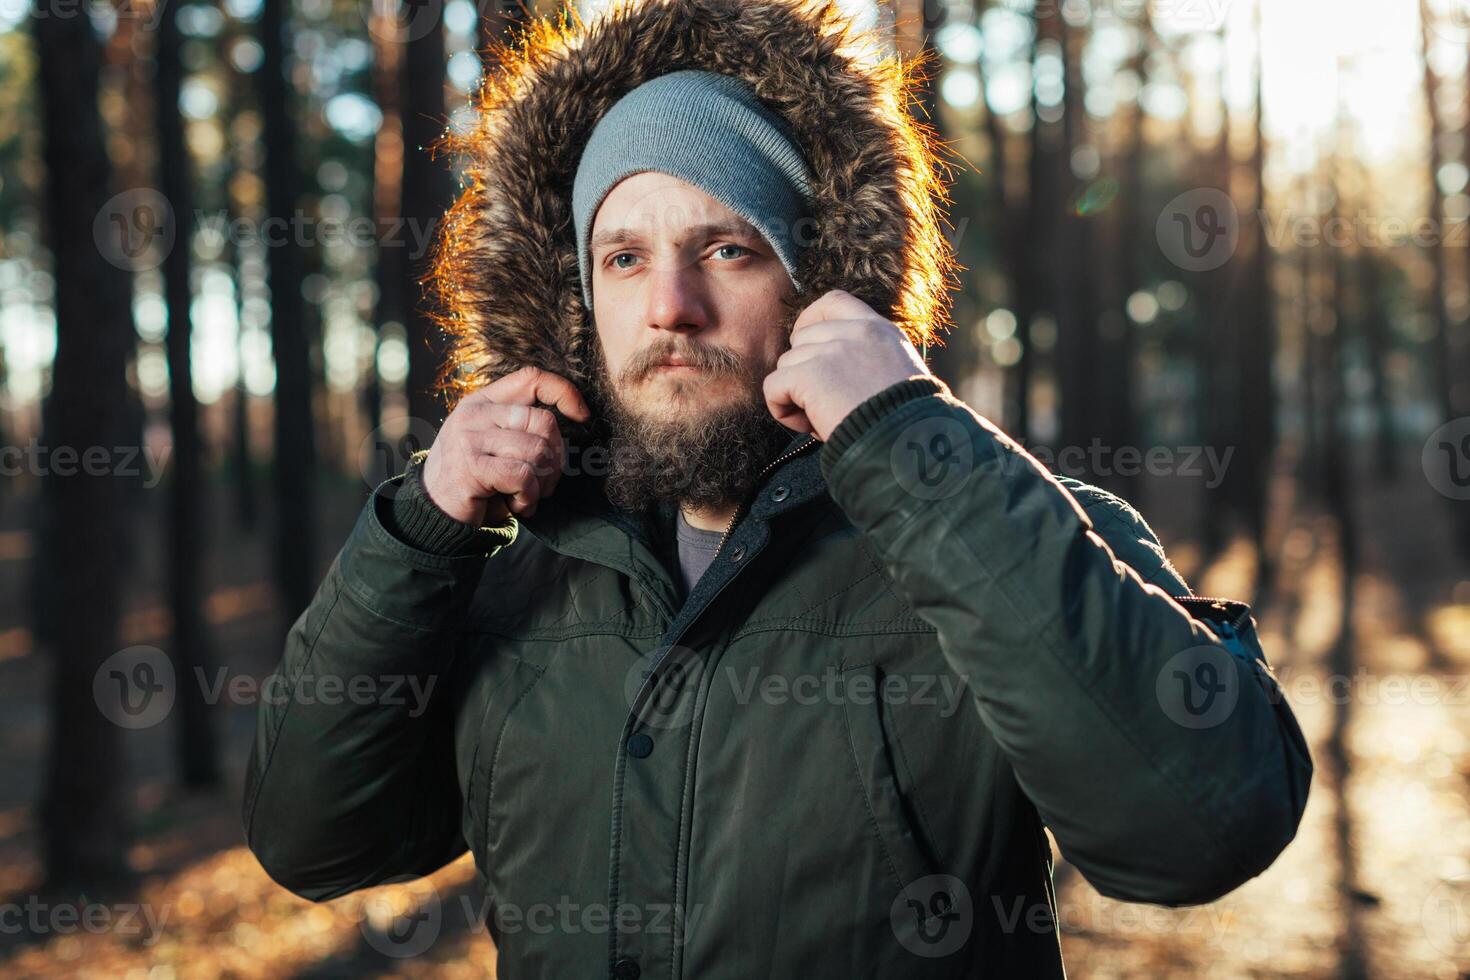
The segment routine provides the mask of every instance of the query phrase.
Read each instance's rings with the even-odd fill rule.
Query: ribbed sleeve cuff
[[[434,555],[458,557],[479,553],[489,553],[498,547],[510,544],[516,537],[517,529],[514,517],[509,515],[500,526],[479,527],[458,521],[446,514],[429,498],[422,485],[422,469],[429,450],[422,450],[410,457],[397,493],[383,517],[389,533],[411,547]]]
[[[846,416],[833,431],[820,453],[820,466],[824,480],[830,481],[830,473],[840,457],[874,424],[901,405],[914,399],[935,394],[951,394],[949,387],[941,380],[931,375],[916,375],[881,390],[861,403]]]

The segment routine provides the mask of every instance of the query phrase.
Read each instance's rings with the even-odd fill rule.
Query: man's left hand
[[[863,401],[893,384],[917,375],[931,374],[916,348],[898,327],[855,296],[843,290],[831,290],[803,310],[793,325],[790,349],[783,353],[762,386],[767,405],[777,421],[796,431],[810,433],[825,442],[841,421]]]

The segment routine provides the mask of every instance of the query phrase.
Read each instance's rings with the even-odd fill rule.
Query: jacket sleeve
[[[406,471],[376,487],[308,607],[290,627],[280,663],[261,687],[256,733],[246,775],[242,814],[247,843],[272,879],[301,897],[322,902],[371,885],[430,873],[463,853],[462,802],[455,763],[450,673],[459,642],[458,625],[490,557],[514,540],[517,525],[478,529],[452,520],[432,505],[417,481],[427,451],[415,454]]]
[[[1116,497],[1048,472],[1036,459],[929,376],[915,376],[871,397],[841,422],[822,449],[821,464],[834,500],[875,545],[891,576],[919,615],[935,626],[945,657],[971,690],[977,709],[1068,860],[1105,896],[1172,906],[1213,901],[1267,868],[1297,832],[1313,768],[1301,731],[1259,646],[1246,604],[1191,596],[1142,518]]]

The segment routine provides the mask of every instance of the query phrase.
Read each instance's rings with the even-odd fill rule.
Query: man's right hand
[[[425,461],[421,477],[423,489],[433,503],[450,518],[479,527],[501,524],[509,513],[524,517],[534,515],[539,498],[552,494],[562,473],[563,443],[554,414],[536,404],[554,405],[569,417],[582,422],[590,421],[590,410],[574,385],[558,375],[529,365],[465,396],[445,420]]]

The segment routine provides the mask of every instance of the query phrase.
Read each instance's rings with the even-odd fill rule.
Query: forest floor
[[[1470,570],[1450,549],[1447,504],[1423,479],[1414,456],[1396,483],[1358,478],[1352,498],[1362,560],[1354,576],[1344,576],[1336,522],[1284,475],[1273,480],[1272,556],[1280,571],[1256,608],[1263,645],[1310,742],[1316,770],[1301,830],[1273,867],[1216,903],[1182,910],[1103,899],[1063,858],[1055,869],[1064,958],[1071,977],[1369,977],[1453,980],[1470,976]],[[422,884],[386,886],[316,906],[273,884],[243,844],[239,815],[241,779],[256,721],[251,698],[224,699],[219,709],[224,786],[216,793],[182,793],[171,786],[171,723],[127,733],[137,823],[130,862],[141,873],[133,900],[58,904],[37,893],[41,878],[34,804],[41,788],[47,739],[47,658],[34,647],[25,610],[27,560],[33,547],[27,500],[7,500],[0,512],[0,975],[9,977],[206,978],[227,977],[494,977],[494,946],[477,916],[473,866],[467,856],[427,878],[440,908],[435,942],[411,958],[383,936],[395,917],[432,893]],[[223,499],[214,499],[207,577],[213,659],[229,677],[263,678],[278,658],[286,625],[266,577],[267,514],[254,534],[240,528]],[[1237,542],[1207,557],[1196,543],[1198,487],[1158,481],[1135,499],[1196,593],[1251,598],[1257,575],[1252,550]],[[138,514],[144,528],[129,581],[123,644],[162,644],[168,624],[160,573],[163,494],[154,492]],[[351,527],[367,491],[362,483],[325,487],[321,502],[322,572]]]

